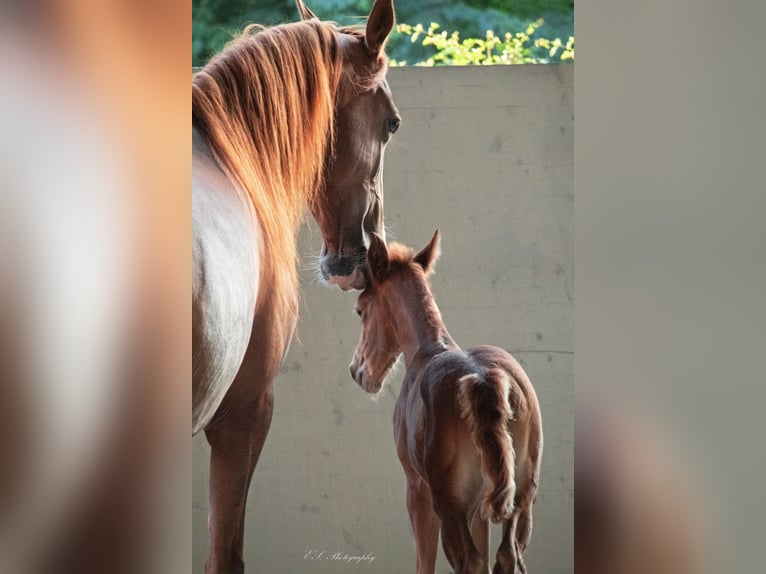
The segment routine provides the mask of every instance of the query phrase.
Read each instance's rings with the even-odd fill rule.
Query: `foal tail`
[[[480,507],[480,516],[497,523],[510,518],[516,489],[515,480],[515,456],[509,429],[509,423],[513,416],[509,400],[510,383],[507,372],[497,369],[487,370],[484,379],[475,374],[463,376],[458,382],[458,404],[462,418],[467,424],[474,443],[479,452],[485,484],[485,488]]]

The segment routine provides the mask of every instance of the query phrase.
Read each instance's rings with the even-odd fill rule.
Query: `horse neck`
[[[317,24],[299,23],[274,36],[269,30],[240,39],[195,76],[192,89],[193,123],[205,136],[219,163],[251,199],[258,221],[263,241],[264,263],[261,274],[284,301],[285,309],[297,307],[296,236],[308,201],[313,201],[318,190],[328,146],[332,146],[334,107],[342,63],[330,46],[334,34]],[[291,59],[282,61],[291,69],[276,69],[273,45],[286,35],[301,33],[300,27],[306,28],[302,50],[276,50],[282,56],[292,54]],[[309,58],[316,52],[316,65],[304,65],[301,59]]]
[[[392,318],[397,335],[399,346],[404,356],[406,369],[411,366],[416,356],[429,357],[458,347],[448,332],[426,280],[412,277],[412,285],[399,292],[400,296],[392,307]]]

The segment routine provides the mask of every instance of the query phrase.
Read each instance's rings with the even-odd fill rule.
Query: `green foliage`
[[[551,41],[551,40],[543,38],[539,38],[535,40],[535,46],[547,49],[550,58],[554,58],[557,54],[559,50],[562,50],[559,56],[560,61],[574,60],[574,36],[570,36],[565,45],[563,44],[561,39],[557,38]]]
[[[420,0],[395,0],[397,22],[439,22],[444,30],[457,30],[462,38],[487,42],[486,35],[489,30],[503,43],[506,31],[526,30],[529,22],[543,18],[544,23],[531,38],[532,45],[538,38],[567,38],[574,35],[572,0],[442,0],[438,2],[424,2]],[[298,15],[294,0],[281,0],[270,2],[254,2],[250,0],[192,0],[192,23],[193,27],[192,62],[194,66],[203,65],[214,54],[220,51],[233,35],[252,22],[268,26],[298,20]],[[318,17],[345,25],[363,22],[371,7],[373,0],[306,0],[307,4]],[[411,36],[396,30],[388,41],[387,50],[390,58],[400,62],[423,62],[434,55],[435,45],[424,45],[420,42],[411,42]],[[532,58],[545,58],[545,48],[533,45]]]
[[[573,11],[574,4],[573,0],[466,0],[466,3],[474,7],[485,9],[490,8],[504,12],[512,13],[522,17],[533,18],[543,12],[552,12],[565,13]]]
[[[446,65],[478,65],[546,63],[574,59],[574,37],[570,36],[565,45],[561,39],[532,38],[542,25],[544,20],[540,19],[529,24],[524,31],[513,33],[507,32],[501,37],[495,34],[493,30],[487,30],[484,38],[468,38],[461,40],[459,31],[448,32],[444,31],[438,32],[440,25],[432,22],[427,30],[420,24],[413,26],[406,24],[398,24],[397,31],[408,37],[413,44],[422,38],[421,46],[432,46],[435,51],[427,58],[415,64],[423,66]],[[407,65],[402,61],[392,60],[391,65],[396,66]]]
[[[217,53],[238,33],[251,23],[260,23],[266,25],[272,25],[297,20],[297,11],[294,1],[266,2],[252,2],[252,0],[192,0],[192,66],[203,66],[211,56]]]

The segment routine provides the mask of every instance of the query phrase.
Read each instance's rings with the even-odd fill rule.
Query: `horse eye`
[[[399,128],[401,124],[401,120],[397,118],[392,118],[388,120],[388,129],[391,134],[395,134]]]
[[[360,317],[362,316],[362,311],[358,306],[355,310],[356,314]]]

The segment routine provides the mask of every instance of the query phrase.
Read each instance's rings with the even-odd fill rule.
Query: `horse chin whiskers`
[[[316,283],[324,287],[330,287],[331,285],[329,281],[325,278],[321,272],[321,271],[317,270],[317,271],[314,275],[314,280],[315,278]]]
[[[383,396],[384,381],[380,383],[380,385],[375,389],[369,387],[364,387],[365,392],[368,394],[369,399],[373,402],[378,402],[381,396]]]
[[[368,395],[370,399],[376,402],[381,394],[383,387],[384,379],[378,379],[382,382],[376,384],[373,382],[371,377],[367,376],[366,370],[359,374],[358,378],[354,377],[355,380],[361,389]]]
[[[355,268],[359,269],[366,265],[366,261],[367,255],[366,250],[358,253],[354,256],[353,261]]]
[[[369,394],[372,401],[376,402],[384,395],[383,391],[390,382],[399,374],[400,368],[403,362],[401,359],[402,355],[400,354],[383,375],[380,383],[375,390],[370,389],[367,387],[363,387],[365,391]]]
[[[400,370],[403,363],[402,358],[403,354],[399,354],[393,363],[390,367],[383,380],[381,387],[382,388],[394,378],[398,376]]]
[[[309,260],[303,269],[311,274],[312,279],[317,283],[323,286],[329,286],[329,282],[323,275],[321,268],[321,254],[318,254],[309,256]]]
[[[384,223],[384,227],[383,232],[384,233],[383,238],[386,242],[390,242],[396,238],[396,236],[393,230],[393,225],[389,225],[388,223]]]

